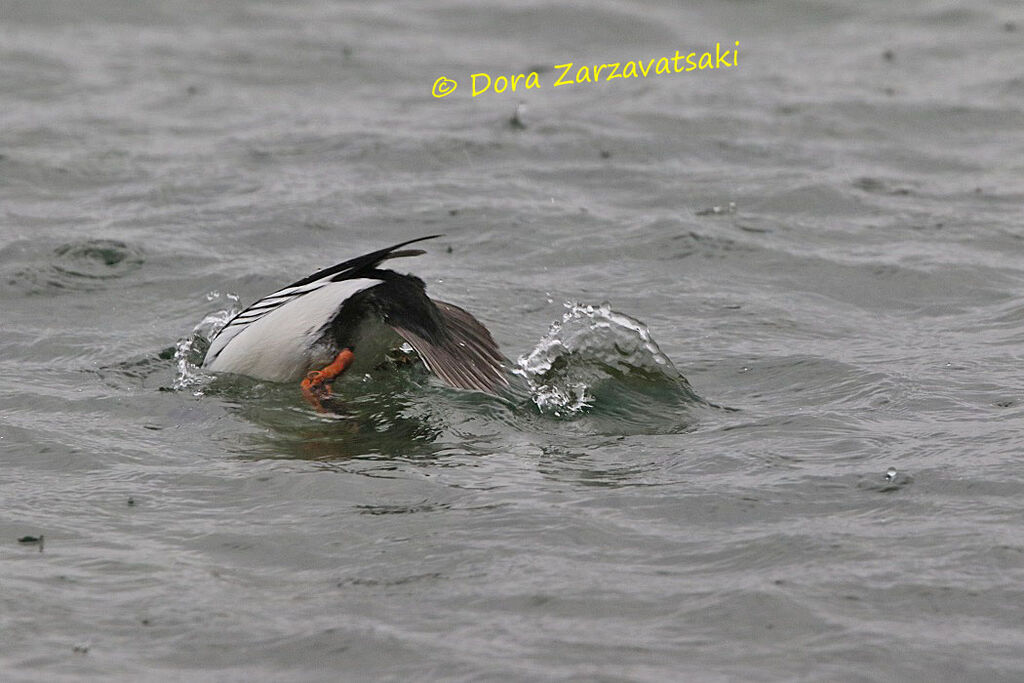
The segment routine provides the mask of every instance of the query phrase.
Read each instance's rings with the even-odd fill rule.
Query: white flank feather
[[[316,342],[323,329],[346,299],[358,292],[381,283],[378,279],[362,278],[330,282],[317,282],[276,292],[255,303],[228,324],[211,342],[204,365],[209,371],[239,374],[274,382],[291,382],[301,380],[310,369],[327,364],[332,360],[330,348],[317,348]]]

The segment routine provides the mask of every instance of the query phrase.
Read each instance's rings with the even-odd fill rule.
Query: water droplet
[[[511,128],[519,130],[525,129],[526,125],[524,120],[527,108],[525,101],[520,103],[516,105],[513,115],[509,120],[509,124]]]

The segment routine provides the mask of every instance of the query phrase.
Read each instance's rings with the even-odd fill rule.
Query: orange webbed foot
[[[301,383],[301,388],[304,398],[319,412],[327,412],[322,403],[329,398],[332,394],[330,383],[347,369],[355,356],[350,349],[343,349],[330,364],[320,370],[310,371]]]

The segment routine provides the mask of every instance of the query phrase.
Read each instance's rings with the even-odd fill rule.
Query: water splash
[[[693,392],[688,382],[658,346],[647,327],[639,320],[612,310],[608,303],[597,306],[566,302],[567,312],[549,330],[530,353],[519,358],[516,373],[525,379],[532,399],[542,413],[561,418],[571,418],[582,414],[596,413],[636,422],[669,420],[677,424],[680,413],[687,407],[702,402]]]
[[[226,302],[227,307],[209,314],[198,323],[189,336],[177,342],[173,358],[176,366],[176,376],[173,385],[174,390],[183,390],[196,387],[213,378],[202,371],[201,364],[209,345],[209,341],[233,317],[241,311],[238,295],[211,290],[206,296],[206,300],[210,302],[218,301]],[[202,389],[196,389],[192,392],[197,396],[203,395]]]

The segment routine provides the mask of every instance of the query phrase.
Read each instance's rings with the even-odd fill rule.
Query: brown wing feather
[[[467,311],[446,302],[434,301],[446,328],[447,338],[439,343],[432,342],[410,330],[397,326],[391,327],[414,348],[431,371],[452,387],[496,394],[509,384],[503,369],[504,359],[488,330]]]

